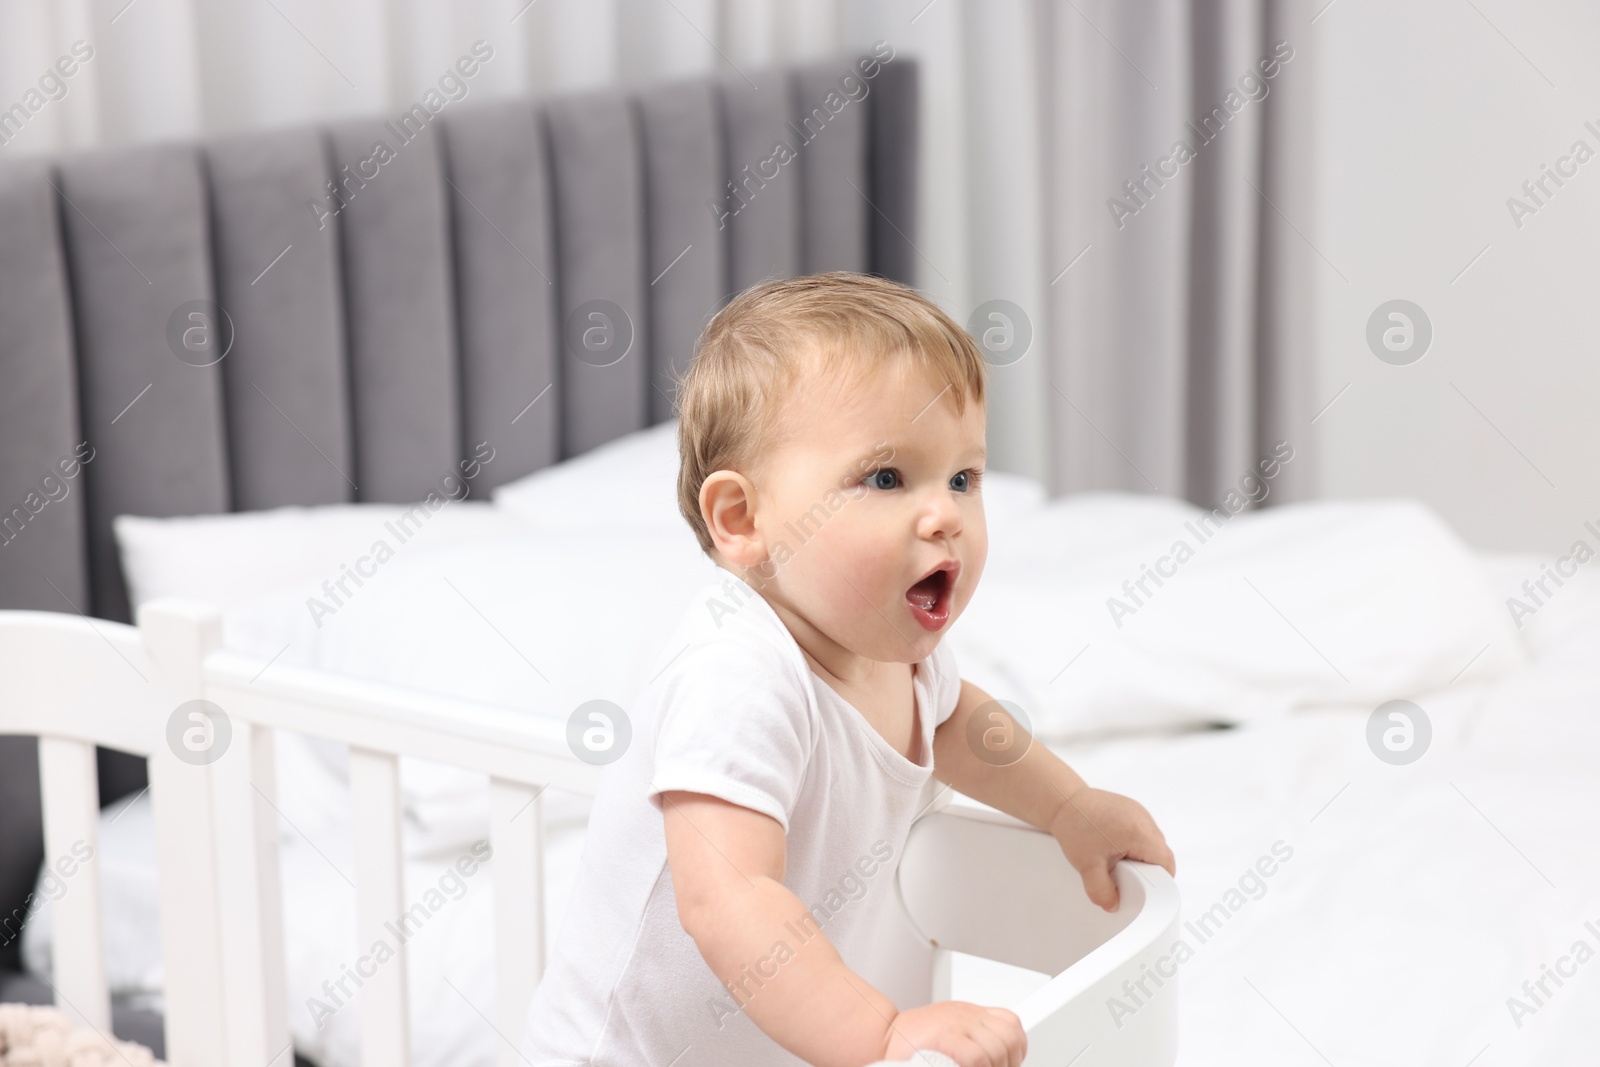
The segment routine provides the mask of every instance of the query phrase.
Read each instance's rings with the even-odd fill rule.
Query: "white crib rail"
[[[175,627],[191,635],[186,642],[162,646],[175,656],[170,673],[201,678],[199,695],[222,708],[233,725],[234,745],[214,763],[219,881],[227,887],[230,912],[222,926],[230,1063],[251,1067],[274,1062],[288,1044],[276,847],[275,783],[272,772],[272,731],[286,729],[349,745],[353,828],[356,845],[358,925],[362,944],[391,943],[396,955],[360,985],[362,1056],[365,1067],[401,1067],[410,1061],[405,946],[387,935],[385,923],[399,925],[405,912],[398,756],[415,756],[486,774],[490,781],[496,985],[495,1026],[501,1040],[500,1063],[516,1065],[525,1013],[545,965],[542,790],[552,786],[592,796],[602,769],[573,758],[563,725],[475,703],[281,666],[264,673],[260,661],[218,649],[214,637],[215,612],[201,606],[171,601],[146,604],[139,613],[141,626],[156,632]]]
[[[145,649],[146,634],[124,625],[48,612],[0,611],[0,674],[11,686],[0,712],[0,733],[38,737],[47,864],[71,860],[63,892],[53,903],[53,985],[57,1005],[77,1022],[110,1036],[110,1007],[103,953],[98,854],[98,792],[93,752],[97,744],[148,759],[160,868],[159,891],[163,954],[167,964],[167,1059],[177,1067],[213,1067],[224,1060],[220,961],[212,934],[216,913],[215,886],[205,874],[203,843],[210,840],[208,775],[178,760],[166,746],[163,733],[169,713],[168,688],[182,679],[164,679]]]
[[[1122,861],[1113,872],[1120,896],[1118,911],[1107,913],[1088,899],[1081,880],[1051,835],[969,798],[947,792],[942,805],[924,815],[912,829],[895,879],[910,924],[934,952],[934,999],[949,999],[949,952],[959,952],[1012,964],[1053,977],[1014,1007],[1028,1035],[1027,1065],[1167,1067],[1177,1059],[1177,969],[1160,970],[1178,935],[1180,903],[1175,882],[1160,866]]]

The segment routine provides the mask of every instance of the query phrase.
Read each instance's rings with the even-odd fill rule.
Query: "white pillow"
[[[654,529],[548,531],[409,554],[390,563],[384,583],[370,586],[316,626],[304,606],[315,585],[290,586],[241,603],[224,615],[224,644],[286,665],[301,666],[414,690],[425,690],[565,721],[580,704],[599,697],[629,708],[694,590],[723,573],[703,555],[686,523]],[[423,760],[402,758],[400,785],[408,819],[406,847],[409,855],[444,854],[486,832],[488,793],[483,776]],[[554,790],[546,795],[547,819],[576,817],[587,811],[589,799]],[[308,745],[334,779],[344,780],[347,760],[341,745]],[[334,811],[306,815],[326,823],[345,818],[341,800]]]
[[[495,488],[492,495],[494,504],[521,518],[530,528],[544,530],[638,526],[661,527],[675,524],[688,528],[677,508],[676,482],[679,469],[677,438],[678,419],[672,419],[618,438],[596,448]]]
[[[405,560],[444,546],[488,542],[523,532],[521,521],[488,503],[435,497],[438,507],[385,504],[332,505],[160,519],[123,515],[112,521],[133,606],[164,596],[189,597],[221,608],[224,646],[282,665],[310,665],[309,650],[319,630],[363,598],[377,595]],[[322,847],[349,827],[348,789],[342,773],[343,746],[280,731],[277,746],[279,806],[286,820],[285,832],[308,836]],[[408,851],[428,847],[408,839]]]
[[[1527,654],[1474,556],[1430,509],[1410,501],[1326,502],[1288,505],[1201,526],[1202,509],[1166,498],[1106,493],[1068,497],[1038,509],[1008,541],[990,542],[990,562],[972,601],[949,635],[964,677],[996,697],[1019,703],[1039,735],[1051,741],[1116,732],[1190,727],[1212,722],[1240,722],[1302,706],[1367,706],[1498,676],[1527,662]],[[1193,555],[1178,563],[1180,541]],[[1157,583],[1149,568],[1170,572]]]
[[[259,511],[165,518],[118,515],[112,522],[133,607],[162,595],[192,598],[224,608],[289,584],[311,580],[336,585],[343,577],[345,590],[353,594],[360,586],[345,575],[347,566],[381,574],[395,558],[450,544],[516,535],[526,529],[516,516],[487,503],[435,497],[440,505],[363,504],[287,507]]]
[[[549,531],[485,543],[449,547],[394,561],[394,580],[353,600],[304,642],[314,668],[565,719],[583,701],[601,696],[624,704],[635,697],[649,659],[659,652],[692,593],[706,582],[729,576],[704,556],[686,523],[663,529]]]

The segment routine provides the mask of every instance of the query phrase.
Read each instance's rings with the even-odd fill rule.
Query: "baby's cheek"
[[[891,556],[871,534],[857,525],[848,524],[846,516],[838,515],[820,531],[809,546],[826,573],[821,580],[835,609],[867,610],[867,599],[875,602],[881,595],[883,583],[889,579],[896,565]]]

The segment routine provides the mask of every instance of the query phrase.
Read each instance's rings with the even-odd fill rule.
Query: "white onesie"
[[[722,584],[708,584],[695,594],[630,714],[632,745],[603,775],[591,811],[578,877],[545,973],[531,1004],[520,1055],[536,1067],[761,1067],[804,1063],[762,1032],[740,1007],[761,996],[762,976],[773,977],[786,956],[821,931],[858,973],[879,916],[894,903],[894,877],[912,820],[939,791],[931,776],[934,729],[954,712],[961,681],[947,641],[915,666],[913,685],[921,728],[920,761],[913,764],[815,673],[772,607],[745,582],[730,573]],[[785,885],[810,909],[815,924],[793,924],[770,956],[750,961],[734,995],[719,981],[679,922],[664,836],[661,791],[686,790],[708,794],[772,815],[786,829]]]

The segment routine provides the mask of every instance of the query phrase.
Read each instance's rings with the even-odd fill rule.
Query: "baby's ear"
[[[745,567],[755,566],[765,558],[765,547],[755,524],[755,515],[753,486],[745,476],[736,471],[717,470],[706,477],[699,494],[701,514],[716,549],[729,561]]]

